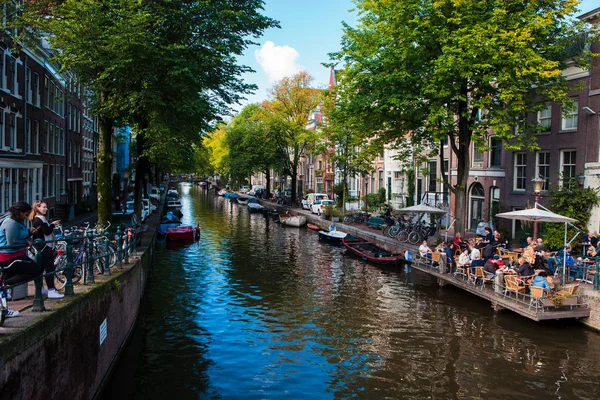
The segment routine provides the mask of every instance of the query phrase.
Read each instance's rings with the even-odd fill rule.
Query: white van
[[[311,210],[312,205],[318,200],[329,200],[328,195],[323,193],[310,193],[306,195],[302,201],[302,208],[304,209]]]

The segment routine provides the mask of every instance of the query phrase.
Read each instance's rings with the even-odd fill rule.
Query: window
[[[4,62],[5,56],[4,52],[0,47],[0,89],[4,89],[5,87],[4,72],[5,64]]]
[[[39,75],[38,73],[34,73],[33,78],[33,90],[32,88],[33,97],[32,102],[35,106],[40,107],[40,103],[41,99],[40,92]]]
[[[436,186],[437,182],[437,163],[436,161],[432,161],[428,163],[428,191],[431,192],[436,192],[437,188]]]
[[[379,170],[378,173],[379,182],[378,189],[381,188],[385,187],[384,186],[383,170]]]
[[[2,149],[4,147],[5,143],[5,128],[4,123],[5,117],[4,119],[5,114],[4,113],[4,109],[3,109],[1,110],[0,111],[0,149]]]
[[[12,114],[10,114],[9,119],[9,138],[10,142],[9,146],[11,150],[16,150],[16,143],[17,139],[16,134],[16,117]]]
[[[49,124],[49,144],[48,153],[54,154],[54,141],[55,143],[54,134],[54,126],[53,124]]]
[[[46,120],[44,123],[44,143],[43,148],[45,153],[49,153],[50,152],[49,147],[49,124]]]
[[[45,198],[49,197],[49,183],[48,179],[49,175],[49,166],[46,164],[44,164],[42,173],[43,191],[43,197]]]
[[[31,154],[32,152],[32,144],[31,123],[31,119],[27,118],[26,121],[25,145],[25,152]]]
[[[537,172],[536,176],[544,179],[544,183],[543,190],[548,190],[549,186],[550,166],[550,152],[537,152],[537,164],[536,168]]]
[[[28,66],[26,69],[25,78],[25,92],[24,90],[25,101],[29,103],[32,103],[32,99],[33,95],[32,94],[31,70]]]
[[[16,71],[16,61],[14,57],[10,56],[8,56],[8,67],[6,84],[6,89],[10,92],[14,94],[15,87]]]
[[[45,107],[48,108],[49,108],[50,102],[50,93],[49,80],[48,76],[45,76],[44,78],[44,82],[45,102]]]
[[[490,145],[491,149],[490,154],[490,167],[495,168],[501,168],[502,146],[502,140],[496,137],[492,137],[490,141]]]
[[[526,172],[526,153],[514,153],[514,180],[513,189],[516,190],[522,191],[526,190],[527,177]]]
[[[473,146],[473,157],[472,166],[475,168],[482,168],[483,166],[484,155],[483,154],[479,149],[478,145],[474,143]]]
[[[40,154],[40,147],[39,126],[39,121],[34,120],[33,123],[33,131],[32,142],[33,150],[32,150],[34,154]]]
[[[57,128],[59,131],[59,147],[58,151],[60,155],[64,155],[64,130],[61,128]]]
[[[561,168],[560,170],[562,174],[562,178],[565,179],[572,178],[576,177],[576,151],[572,150],[565,150],[561,152]]]
[[[539,125],[543,127],[544,128],[543,132],[550,132],[551,130],[551,105],[547,104],[546,108],[542,110],[538,111],[537,120]]]
[[[567,115],[562,117],[562,129],[565,130],[573,130],[577,129],[578,121],[578,101],[574,101],[574,108],[571,112],[570,110]]]

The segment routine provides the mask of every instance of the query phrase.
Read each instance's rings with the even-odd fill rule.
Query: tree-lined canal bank
[[[600,377],[599,335],[574,322],[534,323],[511,313],[494,314],[488,303],[454,288],[439,289],[434,279],[415,271],[411,273],[379,269],[344,254],[342,249],[319,243],[316,233],[305,229],[283,227],[223,198],[203,197],[193,187],[182,199],[185,223],[202,224],[201,242],[178,249],[158,248],[154,270],[148,283],[138,327],[105,392],[106,398],[307,398],[343,398],[354,396],[361,398],[452,398],[480,396],[484,398],[598,398],[600,391],[597,382]]]

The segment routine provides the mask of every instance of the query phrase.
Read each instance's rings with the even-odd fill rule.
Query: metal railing
[[[102,274],[106,276],[111,275],[111,267],[122,268],[123,264],[129,264],[129,257],[133,257],[136,252],[136,244],[138,240],[136,229],[128,228],[123,230],[119,228],[114,232],[105,232],[79,235],[71,233],[60,239],[47,241],[36,239],[29,249],[34,256],[32,257],[37,264],[41,265],[42,250],[49,243],[53,243],[57,246],[64,246],[64,254],[57,256],[65,258],[53,272],[43,273],[32,279],[4,286],[8,289],[12,289],[33,280],[35,285],[32,312],[46,311],[42,290],[44,277],[49,276],[63,276],[65,280],[64,289],[65,297],[74,295],[73,283],[75,271],[80,271],[83,275],[83,284],[95,284],[94,269],[102,268]],[[3,246],[0,250],[21,250],[23,247]],[[81,251],[86,253],[80,255]]]

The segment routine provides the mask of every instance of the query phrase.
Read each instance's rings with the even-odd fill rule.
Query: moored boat
[[[318,230],[316,231],[320,230],[319,226],[316,225],[311,223],[307,223],[307,227],[312,230]]]
[[[342,245],[342,239],[343,239],[348,235],[344,232],[337,231],[335,230],[327,232],[322,230],[318,232],[319,238],[319,240],[332,244],[337,245]]]
[[[219,190],[217,194],[220,196],[226,196],[224,195],[228,192],[227,191],[226,189],[222,189],[220,190]]]
[[[265,207],[258,203],[248,203],[247,207],[248,207],[249,212],[262,212],[265,208]]]
[[[307,221],[306,217],[302,215],[296,215],[285,213],[287,214],[280,214],[279,218],[281,223],[284,225],[295,227],[300,227],[305,225]]]
[[[165,235],[167,241],[181,241],[185,240],[194,241],[200,238],[200,226],[195,227],[189,226],[177,226],[179,227],[170,228],[166,230]]]
[[[247,197],[246,197],[241,196],[237,197],[237,202],[242,205],[247,205],[248,203],[249,198]]]
[[[399,254],[393,254],[366,240],[361,238],[350,235],[348,235],[342,239],[342,244],[352,253],[360,257],[364,260],[380,265],[400,265],[400,263],[405,262],[403,255]]]

